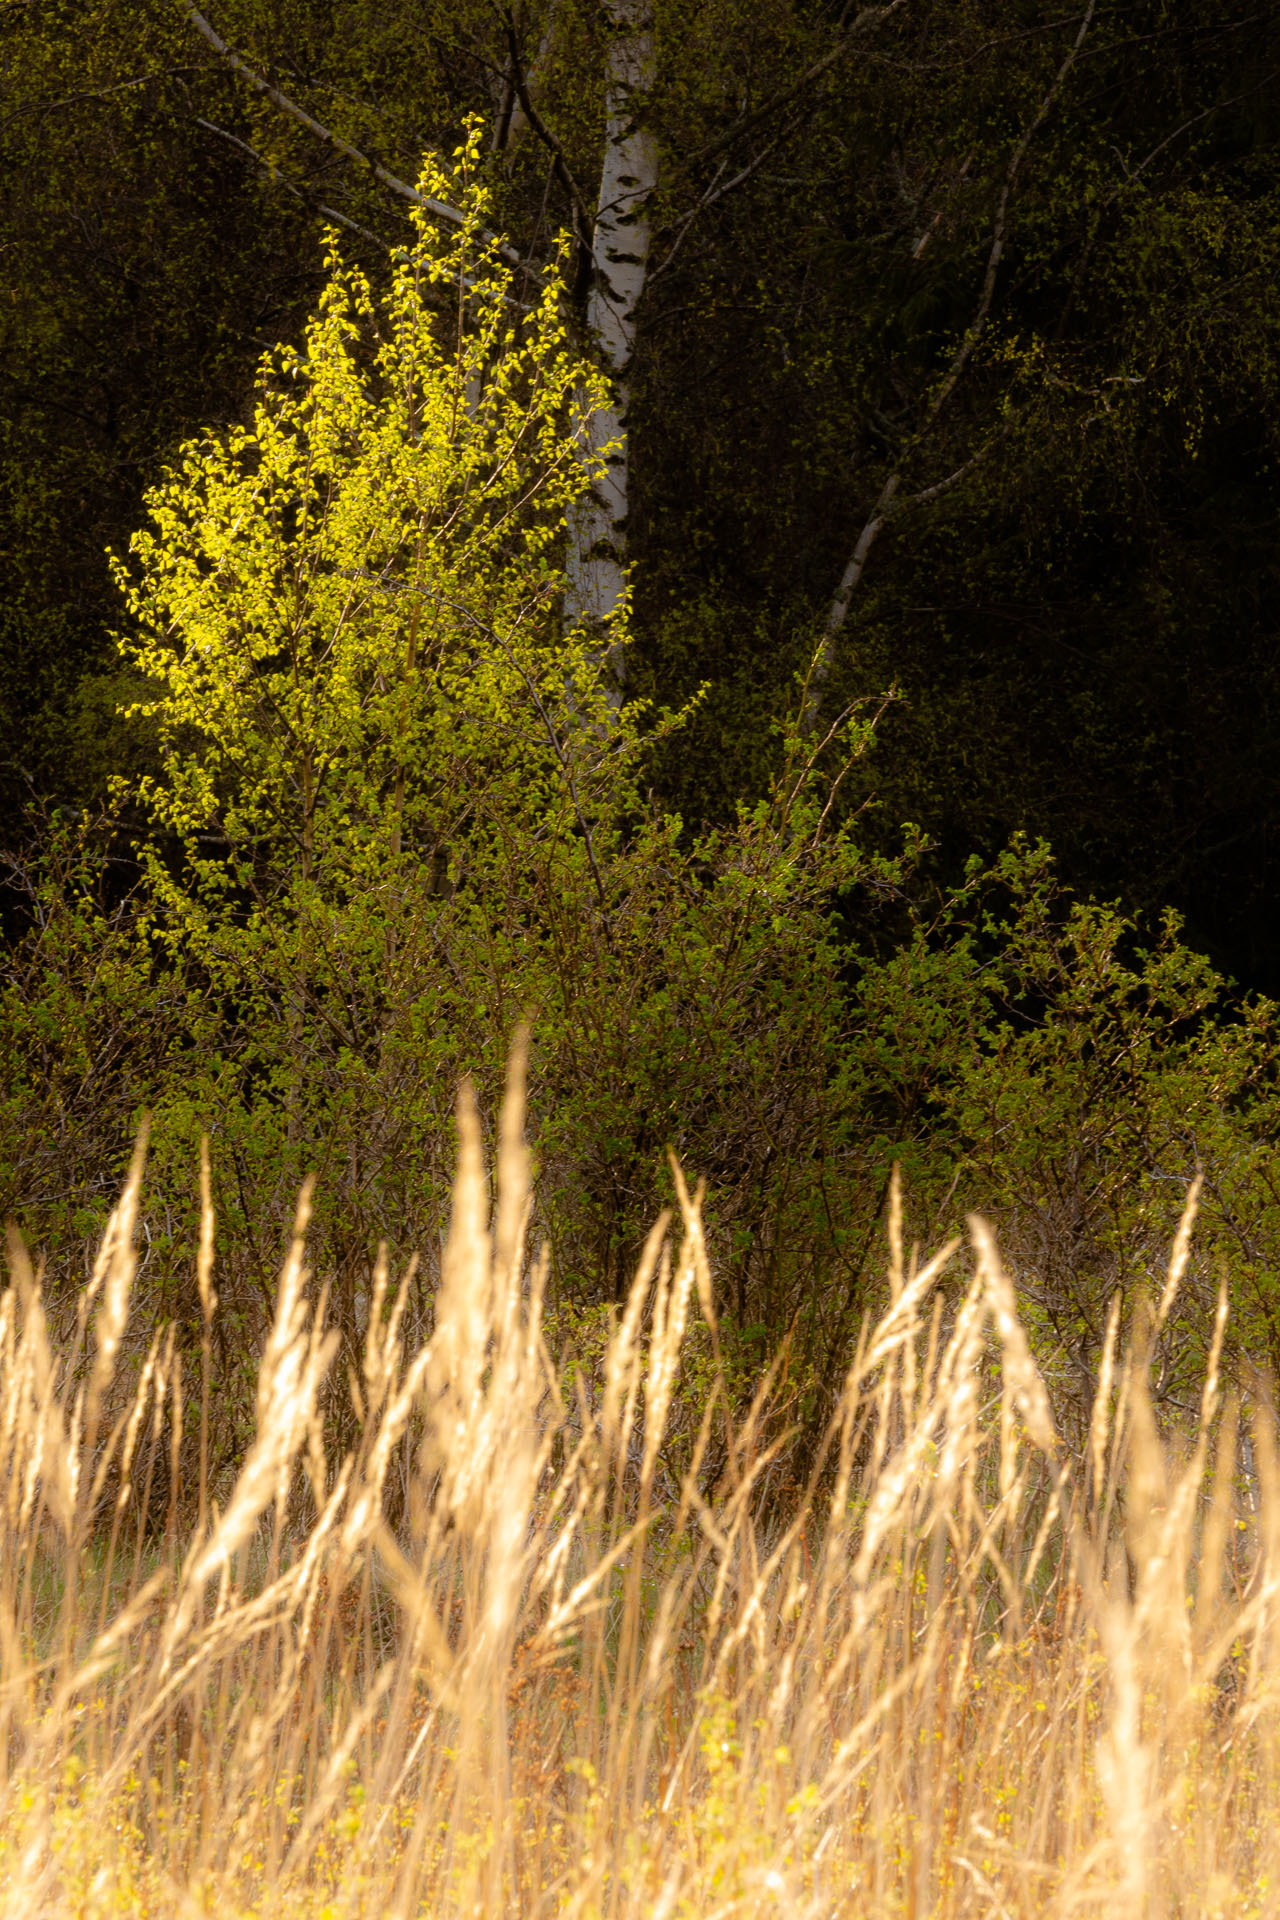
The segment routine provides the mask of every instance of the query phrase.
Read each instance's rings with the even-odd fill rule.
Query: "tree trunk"
[[[628,421],[631,371],[636,346],[636,312],[645,284],[650,243],[649,204],[658,179],[658,146],[645,123],[647,95],[656,73],[652,0],[602,0],[610,31],[606,76],[606,135],[597,212],[593,229],[592,273],[586,320],[590,345],[611,378],[611,402],[593,415],[586,437],[592,454],[612,445],[602,477],[577,505],[570,517],[567,566],[566,623],[600,625],[615,612],[625,595],[628,494]],[[621,680],[623,662],[615,655],[611,663]]]

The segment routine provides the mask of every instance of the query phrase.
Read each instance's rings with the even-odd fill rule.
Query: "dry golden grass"
[[[0,1904],[5,1915],[305,1916],[520,1915],[1264,1915],[1280,1900],[1280,1482],[1270,1413],[1221,1399],[1213,1362],[1197,1430],[1179,1439],[1157,1430],[1140,1352],[1118,1353],[1115,1318],[1084,1460],[1068,1457],[990,1236],[905,1268],[895,1219],[887,1310],[864,1334],[822,1453],[797,1485],[781,1371],[736,1411],[723,1388],[698,1206],[683,1190],[675,1234],[658,1224],[599,1370],[563,1390],[541,1329],[543,1267],[523,1246],[528,1194],[517,1068],[504,1119],[493,1219],[475,1119],[464,1099],[454,1214],[430,1344],[403,1351],[400,1294],[379,1279],[357,1394],[363,1435],[351,1458],[327,1459],[317,1397],[335,1345],[304,1266],[305,1201],[258,1378],[257,1436],[232,1486],[207,1485],[208,1331],[217,1315],[208,1198],[198,1267],[206,1330],[205,1392],[184,1397],[172,1340],[160,1334],[141,1368],[122,1366],[140,1175],[136,1164],[70,1337],[52,1343],[34,1276],[16,1244],[0,1313]],[[1188,1222],[1152,1320],[1167,1313],[1186,1253]]]

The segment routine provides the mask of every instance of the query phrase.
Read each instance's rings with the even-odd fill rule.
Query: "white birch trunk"
[[[652,0],[601,0],[611,30],[606,73],[606,134],[597,213],[593,231],[593,272],[586,318],[591,347],[611,381],[611,402],[593,416],[587,439],[592,453],[614,442],[602,479],[577,503],[570,516],[565,607],[567,624],[601,625],[616,611],[625,594],[629,495],[628,424],[631,370],[636,346],[636,311],[645,285],[650,243],[649,204],[658,179],[658,145],[645,124],[647,95],[656,74]],[[616,656],[611,663],[621,678],[622,662]]]

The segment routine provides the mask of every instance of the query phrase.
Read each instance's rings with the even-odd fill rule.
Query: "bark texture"
[[[593,267],[586,319],[591,346],[611,378],[611,403],[594,414],[587,433],[592,454],[610,447],[604,476],[578,504],[570,520],[566,604],[568,622],[604,623],[618,607],[625,593],[629,473],[628,438],[631,373],[636,348],[637,310],[645,287],[650,247],[649,205],[658,181],[658,145],[646,123],[647,98],[655,76],[654,18],[649,0],[603,0],[610,31],[606,85],[606,136],[593,238]],[[623,662],[612,662],[620,676]]]

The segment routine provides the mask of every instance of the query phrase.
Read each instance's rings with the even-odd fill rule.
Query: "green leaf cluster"
[[[134,824],[140,881],[125,909],[96,908],[91,834],[48,904],[50,965],[76,975],[96,938],[132,968],[134,1005],[119,1014],[136,1039],[144,1000],[180,1010],[165,1044],[135,1052],[134,1098],[154,1111],[153,1178],[181,1213],[199,1133],[211,1130],[223,1223],[247,1299],[266,1292],[274,1241],[304,1172],[318,1173],[320,1245],[355,1326],[363,1273],[379,1236],[419,1250],[437,1233],[452,1160],[451,1111],[461,1073],[496,1088],[516,1024],[531,1022],[539,1202],[566,1298],[622,1289],[665,1182],[669,1147],[715,1181],[712,1216],[739,1307],[792,1313],[828,1234],[809,1169],[846,1137],[835,1067],[848,1032],[839,898],[898,880],[894,862],[867,859],[832,805],[845,771],[871,738],[860,720],[840,726],[822,748],[784,728],[769,792],[726,826],[692,834],[644,790],[654,747],[676,741],[682,718],[619,704],[606,666],[612,635],[565,627],[560,608],[565,510],[592,478],[582,424],[602,394],[597,375],[569,349],[557,273],[530,287],[504,265],[471,133],[447,177],[428,165],[423,191],[462,206],[462,225],[442,232],[422,216],[381,292],[330,247],[326,287],[300,348],[268,355],[247,420],[191,442],[147,500],[149,519],[115,569],[130,617],[119,644],[155,742],[155,771],[116,787],[117,818]],[[31,1018],[15,991],[7,1003],[14,1079],[33,1109],[39,1074]],[[120,1115],[98,1158],[119,1157]],[[91,1124],[69,1156],[88,1165]]]

